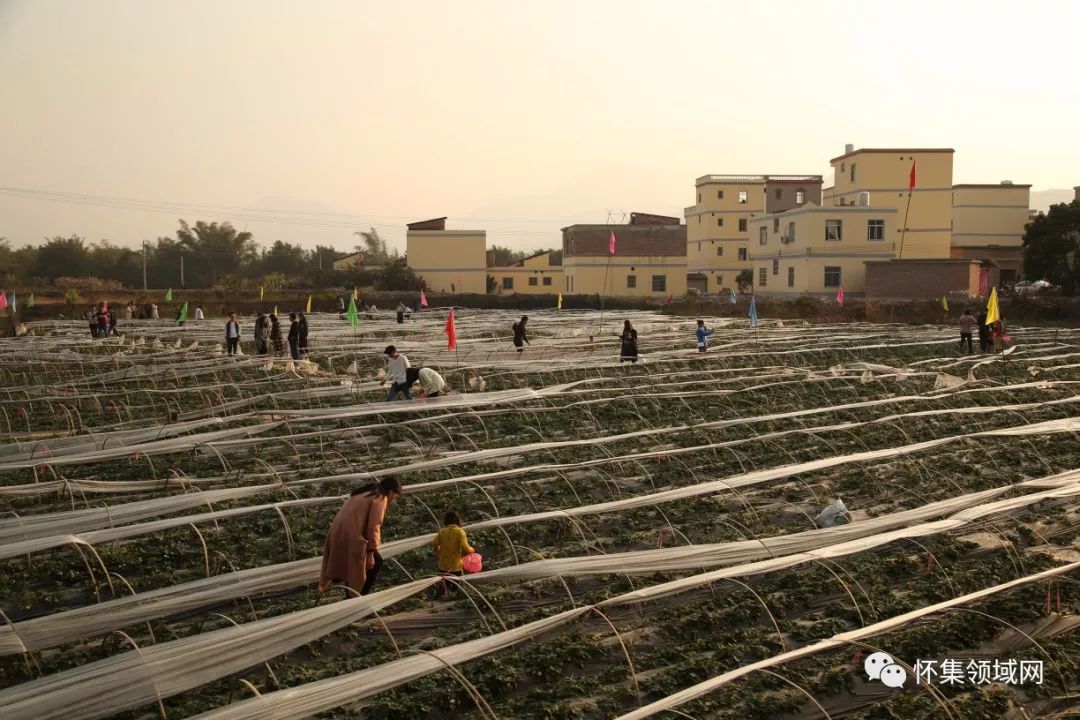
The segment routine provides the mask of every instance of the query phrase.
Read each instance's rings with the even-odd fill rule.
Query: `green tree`
[[[369,231],[358,231],[353,233],[360,238],[361,244],[357,250],[363,254],[363,265],[385,265],[399,258],[397,250],[390,250],[385,239],[381,237],[375,228],[370,228]]]
[[[0,238],[0,285],[11,285],[28,281],[33,277],[36,268],[37,248],[27,245],[20,249],[13,249],[5,238]]]
[[[1041,213],[1028,225],[1023,239],[1024,272],[1027,279],[1043,279],[1061,286],[1063,294],[1074,295],[1080,290],[1080,222],[1080,201],[1051,206],[1048,213]]]
[[[301,276],[307,273],[307,254],[301,246],[277,240],[268,250],[264,250],[259,261],[259,273],[264,274],[280,274],[284,276]]]
[[[77,276],[89,274],[89,254],[83,238],[72,234],[69,238],[57,236],[47,240],[45,244],[39,247],[37,253],[34,275],[51,280],[61,276]]]
[[[413,270],[401,262],[391,262],[378,271],[375,277],[375,285],[376,289],[388,291],[419,291],[422,286],[422,280]]]
[[[517,251],[503,246],[493,245],[489,251],[492,255],[494,265],[500,267],[512,265],[528,256],[524,251]]]
[[[215,285],[218,279],[226,275],[242,275],[254,265],[258,257],[257,249],[250,232],[239,232],[228,222],[223,223],[198,221],[193,227],[181,219],[177,237],[185,256],[186,285],[190,287],[209,287]]]
[[[736,281],[737,287],[740,293],[747,293],[752,289],[753,283],[753,271],[748,269],[739,272],[736,277]]]

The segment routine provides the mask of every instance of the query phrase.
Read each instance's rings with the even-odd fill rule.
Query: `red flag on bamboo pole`
[[[614,255],[616,251],[616,243],[615,234],[611,230],[609,240],[609,255]]]
[[[447,350],[456,350],[457,340],[455,321],[453,309],[451,309],[449,313],[446,325],[444,331],[448,338]]]
[[[909,192],[913,191],[916,186],[916,163],[913,159],[909,177]]]
[[[419,303],[420,307],[428,307],[428,301],[425,293],[422,287],[420,294]]]

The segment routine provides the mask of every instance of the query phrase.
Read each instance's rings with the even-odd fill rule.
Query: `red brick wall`
[[[685,257],[687,253],[687,229],[685,225],[575,225],[563,229],[563,256],[608,256],[610,232],[614,231],[616,238],[616,256],[654,257],[659,256]]]
[[[979,263],[930,261],[872,262],[866,264],[866,295],[872,298],[937,298],[959,291],[966,291],[970,295],[978,295]],[[998,283],[997,269],[991,269],[990,282],[992,287]]]

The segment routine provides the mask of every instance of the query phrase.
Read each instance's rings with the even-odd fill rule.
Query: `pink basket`
[[[462,566],[465,572],[469,574],[477,573],[482,570],[482,556],[478,553],[474,552],[464,556],[462,559]]]

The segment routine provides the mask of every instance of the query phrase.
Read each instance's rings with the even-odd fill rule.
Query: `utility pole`
[[[321,252],[321,247],[317,246],[316,252],[317,252],[318,269],[321,273],[322,269]]]
[[[145,293],[147,290],[147,244],[145,240],[142,241],[142,260],[143,282],[143,289]]]
[[[180,284],[182,288],[185,287],[184,274],[184,254],[182,250],[180,253]]]

